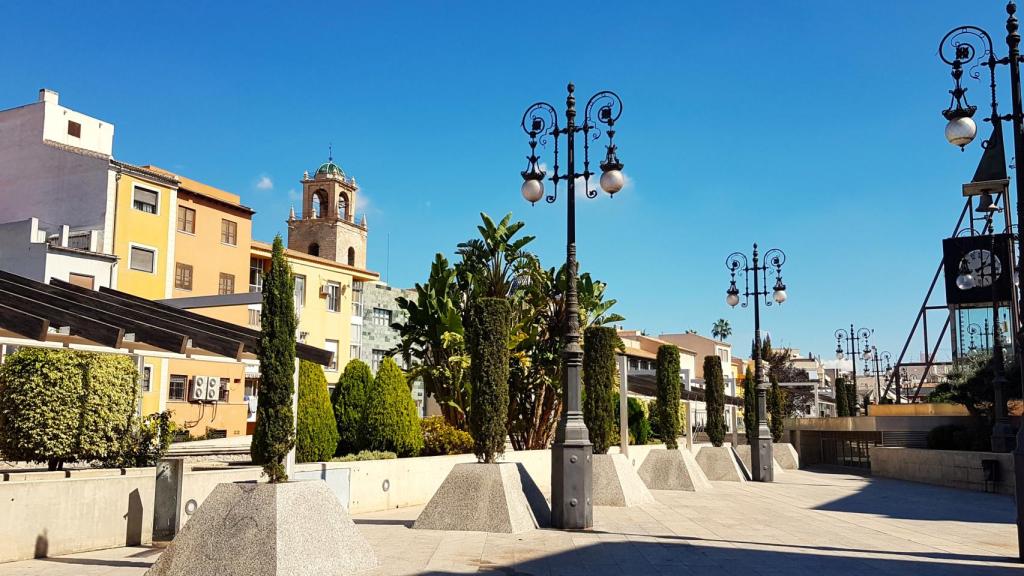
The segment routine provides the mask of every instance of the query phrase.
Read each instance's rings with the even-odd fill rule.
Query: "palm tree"
[[[719,319],[713,324],[712,333],[713,337],[721,341],[723,341],[732,334],[732,329],[728,321],[724,319]]]

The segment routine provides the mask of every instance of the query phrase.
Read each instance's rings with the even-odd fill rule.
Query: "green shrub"
[[[333,458],[332,461],[337,462],[365,461],[374,460],[381,460],[396,459],[397,455],[393,452],[385,451],[379,451],[363,450],[356,454],[350,454]]]
[[[166,453],[174,438],[177,426],[171,419],[172,414],[170,410],[151,414],[141,418],[134,417],[128,431],[122,436],[118,452],[104,460],[104,465],[110,467],[153,467]]]
[[[585,393],[583,405],[583,413],[594,454],[606,454],[616,435],[613,426],[618,407],[612,405],[612,397],[615,390],[616,372],[615,353],[622,343],[613,327],[593,326],[586,330],[583,364],[583,389]]]
[[[649,442],[652,435],[651,425],[648,416],[647,408],[644,402],[637,398],[633,397],[627,397],[627,413],[630,442],[637,445],[645,445]]]
[[[423,439],[418,420],[417,409],[404,375],[401,370],[392,358],[386,356],[380,364],[372,386],[369,391],[366,412],[367,447],[372,450],[396,452],[399,456],[414,456],[422,449]]]
[[[707,415],[706,429],[709,439],[713,446],[719,447],[723,445],[726,430],[724,396],[724,381],[721,360],[718,356],[704,356],[703,369],[705,388],[705,399]]]
[[[323,462],[333,457],[338,445],[338,431],[330,402],[326,379],[321,367],[311,362],[303,360],[300,364],[299,375],[298,405],[296,439],[296,462]]]
[[[261,318],[261,331],[258,354],[261,376],[255,428],[250,449],[253,462],[262,466],[270,482],[275,483],[288,480],[283,462],[295,443],[293,405],[295,358],[295,334],[297,323],[294,307],[294,280],[284,254],[283,243],[279,235],[274,239],[270,269],[264,278]]]
[[[772,438],[776,443],[781,441],[784,433],[784,425],[786,398],[786,391],[781,388],[777,382],[772,379],[770,390],[768,392],[768,409],[770,413],[770,418],[769,425]]]
[[[470,378],[472,390],[470,417],[470,428],[474,441],[474,452],[480,461],[490,463],[503,453],[507,435],[507,424],[509,397],[508,381],[509,375],[509,347],[511,310],[507,299],[484,297],[473,302],[466,330],[470,353]]]
[[[657,387],[657,419],[658,431],[668,450],[678,448],[677,438],[679,434],[680,423],[678,416],[681,391],[679,349],[674,345],[666,344],[659,347],[657,355],[656,375]]]
[[[366,447],[365,413],[368,391],[373,383],[373,376],[368,365],[357,359],[349,361],[334,390],[331,399],[339,440],[336,453],[340,455],[358,452]]]
[[[757,407],[756,403],[757,395],[755,377],[753,371],[748,367],[745,373],[744,380],[744,424],[746,436],[748,444],[756,444],[758,432],[757,419]]]
[[[474,449],[473,437],[467,432],[458,429],[447,422],[443,416],[431,416],[421,419],[420,424],[423,435],[423,448],[421,455],[427,456],[471,453]]]
[[[850,413],[848,401],[849,396],[846,391],[846,383],[844,378],[837,378],[834,385],[834,391],[836,407],[836,413],[838,417],[846,417],[851,415]]]
[[[935,427],[927,434],[927,448],[937,450],[984,451],[990,450],[990,444],[989,434],[978,429],[956,424],[948,424]]]
[[[138,385],[138,371],[129,356],[33,348],[23,348],[10,356],[0,368],[0,452],[8,459],[46,462],[51,470],[62,468],[64,463],[79,460],[104,460],[116,458],[122,447],[122,439],[130,430],[134,417]]]

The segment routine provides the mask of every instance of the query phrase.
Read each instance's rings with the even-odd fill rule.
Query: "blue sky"
[[[764,311],[763,323],[775,342],[832,357],[834,330],[852,322],[875,329],[878,347],[898,354],[962,205],[959,185],[971,177],[981,152],[977,143],[963,153],[944,142],[940,112],[948,104],[949,74],[935,54],[940,37],[956,24],[981,24],[1002,43],[1005,2],[900,1],[832,2],[667,2],[509,3],[473,2],[245,3],[156,2],[115,4],[26,2],[5,4],[5,49],[0,52],[0,109],[32,102],[41,86],[60,91],[62,104],[116,124],[115,156],[128,162],[157,164],[236,193],[257,210],[255,233],[262,240],[282,231],[303,171],[316,169],[333,142],[335,160],[360,183],[370,226],[369,266],[403,287],[424,279],[434,252],[451,253],[456,243],[473,235],[480,211],[499,217],[511,210],[537,238],[534,246],[549,267],[564,259],[565,204],[529,206],[518,196],[528,143],[518,124],[525,107],[539,99],[563,107],[566,81],[575,81],[581,102],[598,90],[615,89],[626,104],[616,139],[632,185],[611,200],[605,195],[578,205],[578,248],[583,269],[606,281],[627,326],[655,333],[693,328],[706,335],[717,317],[731,321],[738,353],[748,354],[753,312],[724,305],[726,255],[754,243],[785,249],[790,302]],[[968,94],[979,105],[986,87],[971,81]]]

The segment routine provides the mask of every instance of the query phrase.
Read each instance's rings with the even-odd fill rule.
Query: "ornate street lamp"
[[[851,323],[849,330],[841,329],[836,330],[834,334],[837,342],[836,353],[836,358],[841,361],[848,356],[851,361],[852,375],[854,390],[857,386],[857,359],[859,355],[866,362],[871,359],[872,349],[868,341],[873,333],[873,329],[863,328],[856,331]]]
[[[730,273],[730,284],[726,292],[726,302],[731,308],[740,303],[740,294],[745,298],[741,306],[746,308],[752,296],[754,303],[754,319],[755,343],[753,350],[757,391],[756,399],[757,409],[757,448],[751,450],[751,473],[756,481],[773,482],[773,463],[772,437],[767,422],[766,405],[767,391],[769,386],[761,355],[762,344],[760,325],[760,304],[762,296],[766,306],[771,306],[773,302],[781,305],[787,298],[786,286],[783,282],[781,269],[786,260],[785,253],[778,249],[770,249],[763,255],[763,259],[759,258],[758,245],[753,243],[752,264],[749,264],[745,254],[736,251],[727,257],[726,266]],[[770,292],[767,288],[768,265],[773,268],[776,280],[773,288]],[[739,270],[744,272],[745,287],[742,294],[736,285],[736,274]],[[750,278],[753,272],[753,289],[750,288]]]
[[[979,349],[976,344],[976,337],[980,338],[983,344],[982,350],[991,350],[991,339],[992,333],[990,330],[988,317],[983,320],[984,327],[983,327],[976,323],[970,323],[967,328],[967,331],[971,337],[969,351],[973,352]]]
[[[541,169],[536,151],[537,144],[545,145],[549,137],[554,138],[554,155],[553,174],[547,178],[554,183],[554,193],[545,198],[548,203],[556,202],[559,182],[565,180],[567,189],[567,286],[566,301],[568,320],[564,353],[564,409],[556,429],[556,437],[552,447],[551,516],[552,526],[565,529],[584,529],[592,527],[592,447],[581,409],[581,388],[580,371],[583,353],[580,343],[575,232],[575,185],[577,177],[585,181],[585,193],[588,198],[597,197],[597,191],[590,189],[590,178],[595,175],[590,169],[589,151],[590,141],[599,138],[603,131],[608,137],[605,158],[600,164],[601,172],[600,187],[611,196],[624,187],[623,164],[618,160],[614,126],[622,111],[622,102],[615,93],[608,91],[599,92],[590,98],[585,107],[581,125],[576,123],[577,114],[574,85],[570,82],[566,101],[565,128],[559,126],[557,110],[549,103],[539,102],[531,105],[523,115],[521,125],[529,137],[530,152],[527,169],[521,173],[524,181],[521,190],[523,197],[532,204],[544,197],[545,170]],[[582,134],[583,150],[583,172],[576,173],[576,134]],[[559,173],[559,140],[565,135],[567,172]]]
[[[876,403],[881,404],[881,388],[880,386],[883,369],[888,380],[892,370],[892,354],[887,351],[879,352],[875,346],[871,346],[871,351],[870,358],[866,358],[864,366],[865,370],[865,374],[869,373],[870,363],[873,359],[874,367],[874,374],[876,378]]]

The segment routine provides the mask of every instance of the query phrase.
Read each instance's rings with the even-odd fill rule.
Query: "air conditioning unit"
[[[207,397],[208,378],[205,376],[194,376],[192,382],[190,400],[194,402],[198,402],[205,401]]]
[[[206,400],[211,402],[216,401],[219,399],[221,383],[220,382],[220,378],[215,376],[211,376],[207,378]]]
[[[328,285],[325,283],[320,286],[319,295],[322,298],[326,298],[329,296],[329,292]]]

